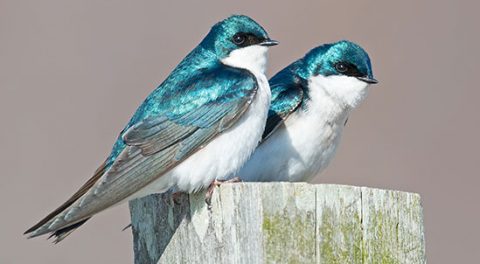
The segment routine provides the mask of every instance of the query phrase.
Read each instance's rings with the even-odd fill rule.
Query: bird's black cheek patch
[[[242,47],[246,47],[259,44],[265,39],[263,38],[261,38],[253,34],[249,33],[245,33],[244,38],[245,36],[245,40],[244,42],[236,46]]]

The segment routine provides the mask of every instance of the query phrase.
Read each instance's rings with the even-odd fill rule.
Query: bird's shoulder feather
[[[271,104],[269,111],[265,130],[262,137],[262,141],[265,141],[268,137],[274,133],[277,128],[287,119],[289,115],[297,109],[301,104],[304,97],[305,85],[306,85],[302,79],[295,77],[287,81],[281,82],[271,82],[272,99]]]

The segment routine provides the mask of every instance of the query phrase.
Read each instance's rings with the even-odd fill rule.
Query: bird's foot
[[[205,197],[205,201],[208,207],[208,209],[211,209],[211,201],[213,194],[214,189],[224,183],[230,183],[241,182],[241,178],[239,177],[235,177],[228,180],[219,180],[215,179],[210,185],[207,190]]]
[[[182,200],[182,196],[186,193],[182,192],[175,192],[171,194],[172,201],[173,201],[175,205],[180,205]]]

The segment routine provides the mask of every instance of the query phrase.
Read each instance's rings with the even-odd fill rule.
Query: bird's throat
[[[234,50],[225,58],[221,60],[223,64],[227,65],[232,67],[245,69],[251,72],[261,74],[265,74],[266,67],[267,61],[267,54],[268,48],[263,46],[258,45],[250,46]]]

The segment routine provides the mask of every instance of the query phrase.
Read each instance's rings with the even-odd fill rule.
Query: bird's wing
[[[147,115],[136,122],[123,132],[122,136],[125,146],[113,163],[101,176],[91,180],[78,192],[66,203],[26,232],[32,237],[63,229],[70,231],[69,227],[87,219],[94,214],[107,208],[127,198],[161,176],[167,171],[207,144],[214,138],[232,125],[246,110],[255,96],[257,89],[257,83],[255,77],[247,71],[224,66],[220,66],[213,70],[203,71],[201,75],[179,82],[183,84],[173,92],[165,93],[155,98],[156,104],[154,114]],[[147,99],[141,107],[145,108],[145,104],[152,103]]]
[[[98,180],[105,172],[106,168],[106,162],[104,162],[95,172],[93,176],[76,192],[65,202],[56,209],[49,214],[36,224],[27,230],[24,234],[32,233],[41,227],[61,213],[70,206],[87,192]],[[51,235],[56,237],[54,242],[56,243],[60,241],[72,231],[89,219],[87,218],[80,223],[76,223],[77,226],[69,226],[64,229],[57,230]]]
[[[268,115],[265,129],[262,138],[263,143],[269,136],[273,134],[278,127],[282,124],[287,117],[299,107],[304,97],[304,93],[300,83],[290,83],[288,84],[276,84],[271,86],[272,94],[272,100]]]

